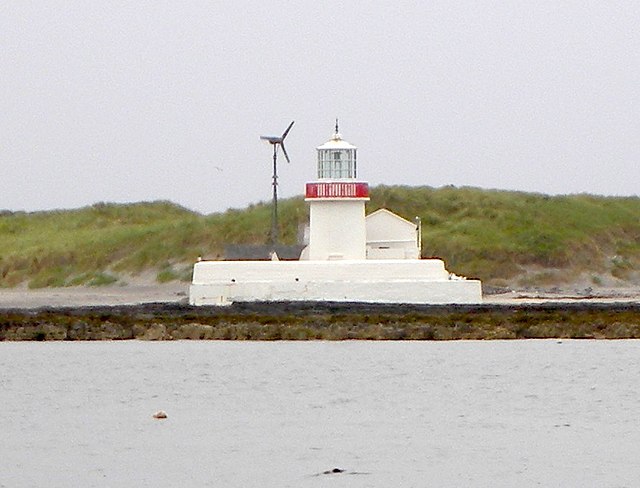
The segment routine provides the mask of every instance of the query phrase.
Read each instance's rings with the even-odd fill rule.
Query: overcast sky
[[[292,119],[296,121],[286,143],[292,164],[280,164],[280,194],[285,197],[302,194],[305,182],[315,177],[315,148],[330,137],[337,116],[344,139],[359,147],[359,177],[371,184],[453,185],[541,192],[639,195],[640,188],[640,1],[373,1],[369,2],[277,1],[45,1],[5,0],[0,5],[0,209],[33,210],[80,207],[101,201],[130,202],[164,199],[207,214],[270,199],[271,149],[258,136],[281,133]]]

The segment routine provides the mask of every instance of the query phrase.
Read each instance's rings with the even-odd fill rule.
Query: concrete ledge
[[[227,283],[234,281],[295,281],[296,277],[300,281],[351,281],[356,278],[370,281],[396,279],[396,280],[413,279],[445,281],[449,279],[449,274],[446,270],[443,261],[438,259],[418,260],[395,259],[397,260],[362,260],[306,261],[202,261],[194,264],[193,284]]]
[[[220,261],[200,262],[195,265],[193,282],[190,289],[190,304],[195,305],[225,305],[235,302],[268,301],[326,301],[345,302],[439,304],[458,303],[473,304],[482,302],[481,282],[476,280],[452,279],[440,259],[426,260],[344,261],[242,262]]]

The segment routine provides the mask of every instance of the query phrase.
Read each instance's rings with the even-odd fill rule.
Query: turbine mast
[[[278,221],[277,198],[277,188],[278,184],[277,167],[277,154],[278,146],[281,147],[286,160],[290,164],[290,160],[288,154],[284,145],[284,141],[293,125],[295,121],[292,121],[281,136],[261,136],[260,138],[270,143],[273,147],[273,171],[272,178],[273,194],[272,217],[270,236],[270,243],[274,246],[278,244]]]
[[[277,187],[278,183],[277,182],[277,145],[273,143],[273,172],[272,177],[273,195],[271,227],[270,236],[270,243],[275,247],[278,243],[278,210],[277,206],[278,202]]]

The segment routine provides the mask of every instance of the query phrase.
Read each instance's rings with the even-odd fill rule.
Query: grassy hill
[[[551,196],[527,193],[447,187],[443,188],[381,186],[372,189],[368,212],[384,207],[409,219],[419,216],[423,224],[423,257],[442,257],[450,270],[458,274],[479,278],[492,285],[545,286],[581,281],[597,286],[640,282],[640,199],[603,197],[587,195]],[[10,287],[25,283],[34,288],[48,286],[97,285],[126,282],[137,275],[151,275],[158,281],[189,280],[191,266],[198,256],[209,258],[221,257],[224,244],[236,243],[257,244],[266,242],[270,225],[270,204],[257,204],[244,209],[203,216],[168,202],[124,204],[101,204],[75,210],[29,213],[0,212],[0,287]],[[299,227],[308,220],[308,211],[302,197],[280,202],[281,239],[290,245],[296,242]]]

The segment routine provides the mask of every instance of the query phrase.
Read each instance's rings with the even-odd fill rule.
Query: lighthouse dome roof
[[[342,140],[341,134],[339,132],[335,132],[332,138],[328,141],[322,145],[317,147],[318,150],[337,149],[356,149],[356,146],[351,144],[346,141]]]

